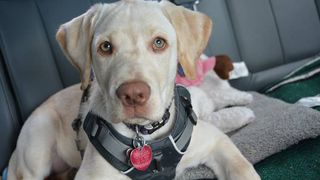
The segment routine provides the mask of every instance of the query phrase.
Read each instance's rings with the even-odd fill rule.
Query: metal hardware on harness
[[[196,125],[197,123],[197,118],[198,120],[197,116],[193,110],[193,108],[190,101],[188,100],[189,99],[183,96],[181,96],[182,103],[185,105],[186,112],[188,117],[193,124]]]
[[[197,0],[193,3],[193,9],[194,11],[198,11],[198,8],[197,7],[200,2],[201,1]]]
[[[198,7],[197,9],[198,4],[200,4],[200,0],[173,0],[171,1],[177,5],[182,5],[186,7],[187,8],[191,9],[195,11],[198,11]]]
[[[138,126],[135,126],[136,132],[136,136],[133,140],[133,144],[134,148],[143,147],[141,146],[145,145],[145,141],[143,137],[139,135],[139,130]]]
[[[171,114],[170,113],[170,109],[173,101],[175,97],[173,96],[168,107],[166,108],[164,113],[160,121],[155,122],[144,126],[142,125],[125,124],[127,127],[135,131],[137,131],[137,127],[139,132],[144,135],[151,134],[153,133],[162,127],[167,123],[169,119]]]

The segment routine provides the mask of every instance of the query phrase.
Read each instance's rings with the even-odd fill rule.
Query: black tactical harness
[[[173,179],[175,176],[175,170],[177,165],[181,159],[189,144],[191,137],[193,126],[196,125],[197,118],[192,109],[190,95],[188,91],[183,86],[177,86],[175,89],[175,107],[176,111],[175,116],[175,123],[173,128],[170,133],[164,138],[152,141],[146,141],[146,144],[152,147],[153,159],[150,165],[146,171],[141,171],[134,169],[130,162],[126,153],[128,150],[133,148],[133,140],[122,135],[115,130],[109,122],[94,114],[89,112],[84,121],[83,127],[90,141],[97,150],[104,158],[106,160],[117,169],[126,175],[133,179],[141,180],[144,179]]]

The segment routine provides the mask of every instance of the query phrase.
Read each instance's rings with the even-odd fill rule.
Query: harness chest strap
[[[120,141],[110,130],[110,125],[103,120],[99,117],[91,113],[89,113],[85,119],[89,119],[84,123],[84,129],[94,145],[95,145],[99,142],[100,145],[116,158],[123,162],[127,162],[128,158],[124,152],[133,147]],[[188,121],[185,128],[179,136],[173,138],[171,134],[167,137],[165,137],[169,139],[173,146],[179,154],[184,154],[182,150],[188,142],[190,140],[193,128],[193,125],[191,121]],[[154,145],[155,143],[159,143],[161,142],[148,142],[147,140],[146,144]],[[161,140],[164,141],[165,139]]]
[[[89,112],[86,117],[84,122],[83,127],[90,141],[101,155],[110,163],[116,168],[125,173],[131,173],[132,167],[128,161],[128,157],[125,152],[132,147],[132,139],[125,137],[120,134],[106,121],[100,117],[94,114]],[[196,123],[196,117],[192,109],[190,99],[190,95],[186,89],[182,87],[178,86],[175,91],[175,99],[176,109],[175,120],[175,124],[170,134],[166,137],[162,139],[154,141],[147,141],[146,143],[151,146],[154,151],[155,149],[154,155],[155,153],[154,159],[157,159],[157,150],[161,149],[162,146],[171,148],[173,153],[174,152],[181,155],[176,155],[177,160],[175,162],[179,162],[190,141],[193,127]]]

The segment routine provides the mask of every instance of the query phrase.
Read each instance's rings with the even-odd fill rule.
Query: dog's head
[[[112,115],[112,122],[138,123],[143,124],[147,121],[159,121],[172,98],[177,65],[179,61],[188,77],[192,78],[196,75],[195,61],[204,49],[206,45],[211,32],[211,20],[205,15],[185,9],[166,1],[160,3],[135,0],[124,0],[113,4],[96,4],[85,13],[62,25],[58,31],[56,37],[60,45],[71,62],[81,73],[81,88],[86,89],[90,82],[90,74],[92,70],[96,81],[94,88],[98,88],[106,112]]]

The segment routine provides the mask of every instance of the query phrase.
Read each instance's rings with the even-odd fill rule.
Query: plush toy
[[[228,82],[230,71],[233,71],[233,64],[229,57],[225,55],[216,56],[208,58],[203,56],[198,60],[196,61],[197,75],[195,79],[191,80],[185,77],[184,74],[183,69],[179,66],[176,78],[176,84],[187,87],[192,97],[192,105],[197,115],[203,120],[208,121],[216,126],[224,132],[229,132],[237,129],[253,121],[255,117],[253,111],[245,106],[251,103],[253,99],[251,94],[236,89],[230,86]]]

